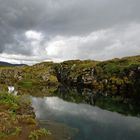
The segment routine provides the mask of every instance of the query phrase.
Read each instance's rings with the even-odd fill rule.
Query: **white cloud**
[[[140,54],[140,42],[139,38],[140,34],[140,24],[132,24],[124,27],[125,28],[116,27],[109,29],[93,32],[86,36],[74,36],[70,37],[58,36],[49,41],[48,46],[46,46],[46,50],[49,57],[55,60],[55,58],[59,58],[60,60],[77,59],[94,59],[103,60],[110,59],[116,57],[120,57],[132,55],[136,55]]]
[[[39,41],[43,39],[43,36],[41,32],[33,31],[34,30],[30,30],[25,32],[25,36],[28,38],[26,39],[37,40]]]
[[[72,59],[85,59],[104,60],[111,59],[115,57],[121,57],[135,55],[139,55],[140,53],[140,42],[139,38],[140,34],[140,24],[133,23],[133,24],[126,25],[120,26],[115,26],[112,28],[107,29],[94,32],[94,31],[87,35],[83,36],[57,36],[49,40],[45,40],[39,36],[44,36],[40,33],[35,32],[25,32],[30,34],[26,35],[32,39],[26,42],[20,42],[21,45],[28,47],[28,49],[32,51],[31,55],[27,57],[26,55],[22,54],[10,54],[6,53],[0,54],[0,57],[7,59],[12,62],[20,62],[20,63],[24,62],[29,64],[48,60],[55,61],[62,61]]]

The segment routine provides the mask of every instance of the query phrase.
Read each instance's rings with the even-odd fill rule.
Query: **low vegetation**
[[[10,137],[13,138],[13,137],[16,139],[20,138],[21,135],[24,135],[25,139],[38,140],[36,139],[40,136],[46,136],[50,132],[45,129],[36,129],[38,128],[36,118],[35,120],[35,115],[31,106],[31,104],[29,100],[24,96],[15,96],[11,94],[7,93],[0,93],[0,132],[0,139],[5,139]],[[24,133],[26,134],[23,134]]]
[[[30,131],[29,139],[32,140],[37,140],[41,137],[46,136],[51,134],[50,131],[46,130],[48,129],[43,128],[41,129],[35,130],[31,132]]]

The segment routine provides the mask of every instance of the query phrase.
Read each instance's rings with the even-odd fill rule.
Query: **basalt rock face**
[[[98,79],[97,78],[97,77],[95,73],[95,68],[91,66],[91,68],[82,68],[78,70],[79,65],[73,64],[72,66],[70,65],[71,66],[60,64],[56,67],[56,75],[58,79],[59,82],[63,84],[65,84],[71,86],[87,86],[85,85],[90,86],[91,84],[91,86],[93,85],[93,81]]]
[[[66,61],[62,63],[55,66],[55,72],[59,82],[66,85],[70,86],[74,86],[87,87],[91,88],[95,90],[103,91],[108,91],[114,94],[122,94],[125,96],[131,97],[132,96],[137,98],[138,96],[140,99],[140,94],[139,96],[140,90],[140,56],[136,56],[134,57],[128,57],[120,59],[116,59],[108,61],[103,62],[89,61],[82,61],[78,60],[72,61]]]
[[[58,83],[56,76],[53,73],[53,68],[52,64],[54,63],[45,62],[47,63],[42,63],[31,66],[15,67],[4,67],[0,68],[0,84],[7,85],[11,85],[18,84],[22,86],[22,85],[26,86],[39,85],[57,85]]]
[[[55,66],[55,72],[59,82],[63,84],[72,85],[77,85],[75,86],[82,85],[91,85],[95,75],[94,76],[95,69],[96,68],[94,68],[97,62],[95,61],[86,61],[74,60],[76,61],[72,60],[74,61],[66,61],[62,63]]]
[[[54,74],[54,70],[53,67],[55,64],[51,62],[43,62],[45,63],[40,63],[32,66],[28,66],[24,68],[24,79],[30,81],[35,82],[33,83],[42,84],[40,85],[44,84],[49,86],[54,85],[54,86],[58,84],[58,82],[57,78]]]
[[[0,69],[0,83],[3,84],[11,85],[11,84],[21,80],[23,79],[23,71],[22,70],[17,68],[18,69],[14,68],[16,69],[10,68],[3,68],[5,69]]]

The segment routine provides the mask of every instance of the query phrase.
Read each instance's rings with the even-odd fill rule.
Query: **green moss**
[[[33,83],[34,82],[25,80],[23,81],[18,82],[18,85],[25,88],[31,88],[33,85]]]
[[[12,94],[4,93],[0,93],[0,104],[3,104],[9,106],[9,110],[13,112],[15,112],[19,107],[19,101],[18,103],[19,99],[19,96],[13,96]]]
[[[30,133],[29,138],[31,140],[39,140],[40,137],[43,137],[51,134],[50,131],[44,128],[36,130],[35,130]]]
[[[0,138],[6,138],[10,136],[18,136],[21,132],[22,131],[21,127],[15,127],[15,128],[11,133],[10,131],[4,132],[0,131]]]

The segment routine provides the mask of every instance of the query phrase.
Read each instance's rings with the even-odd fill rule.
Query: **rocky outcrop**
[[[94,65],[86,61],[83,68],[83,61],[78,63],[76,61],[71,63],[70,61],[65,63],[65,62],[58,64],[55,68],[55,72],[59,82],[65,85],[72,86],[78,86],[91,88],[95,90],[106,91],[108,91],[114,94],[120,95],[123,94],[124,96],[131,97],[131,96],[140,98],[139,92],[140,94],[140,57],[136,57],[133,62],[130,58],[124,59],[126,60],[120,59],[121,60],[117,59],[111,61],[96,63],[98,64]]]
[[[58,83],[57,79],[55,75],[53,75],[53,72],[52,63],[49,62],[48,64],[47,62],[45,63],[37,64],[33,66],[16,67],[4,67],[0,68],[0,84],[5,84],[11,86],[16,85],[14,84],[19,84],[20,86],[25,85],[25,86],[40,85],[57,85]]]
[[[14,83],[23,79],[23,71],[20,69],[6,68],[2,68],[4,69],[0,69],[0,82],[1,84],[5,84],[10,85],[12,83]]]

